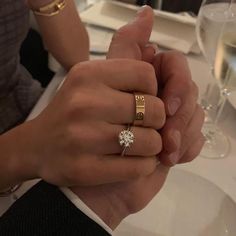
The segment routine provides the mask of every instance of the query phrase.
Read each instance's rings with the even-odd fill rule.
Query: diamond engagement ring
[[[134,124],[135,126],[139,126],[143,125],[144,118],[145,112],[145,99],[144,95],[134,93],[135,101],[135,106],[136,104],[135,111],[135,115]]]
[[[126,149],[130,147],[131,143],[132,145],[134,141],[134,134],[130,131],[131,129],[129,125],[127,129],[128,130],[124,130],[120,132],[119,137],[119,142],[120,146],[124,147],[122,152],[121,155],[122,156],[126,155],[125,154]]]

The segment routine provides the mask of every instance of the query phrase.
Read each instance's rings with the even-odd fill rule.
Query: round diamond
[[[132,144],[134,141],[134,135],[131,131],[127,130],[123,130],[119,135],[119,142],[121,146],[129,147],[131,143]]]

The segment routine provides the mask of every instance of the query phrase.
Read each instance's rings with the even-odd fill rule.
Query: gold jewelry
[[[6,197],[10,195],[15,192],[20,188],[21,184],[17,184],[19,185],[16,185],[7,189],[7,190],[0,192],[0,197]]]
[[[127,129],[120,132],[119,137],[119,142],[120,146],[123,146],[123,150],[122,151],[121,156],[125,156],[126,149],[130,147],[130,145],[134,143],[134,138],[135,140],[133,132],[131,132],[131,127],[128,125]]]
[[[66,5],[66,0],[53,0],[52,2],[42,7],[41,7],[37,10],[33,10],[34,14],[42,16],[45,16],[50,17],[56,15],[60,13],[60,11],[64,9]]]
[[[139,94],[135,94],[134,92],[135,102],[136,107],[135,110],[135,114],[134,125],[137,126],[142,126],[143,124],[145,113],[145,99],[144,95]]]

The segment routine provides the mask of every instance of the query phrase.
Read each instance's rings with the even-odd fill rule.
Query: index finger
[[[157,92],[157,83],[155,73],[153,66],[146,62],[139,61],[132,59],[111,59],[109,60],[96,60],[85,62],[80,63],[73,67],[68,76],[68,77],[72,77],[72,83],[70,83],[76,90],[77,88],[76,84],[80,85],[91,86],[91,84],[97,85],[99,84],[103,84],[110,88],[126,92],[138,92],[151,95],[156,96]],[[66,80],[64,84],[66,84],[70,81]]]

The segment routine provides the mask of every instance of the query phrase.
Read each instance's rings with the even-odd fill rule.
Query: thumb
[[[146,59],[150,53],[154,55],[155,51],[155,47],[150,44],[148,44],[152,29],[153,25],[153,12],[152,8],[148,6],[145,6],[140,8],[134,20],[122,27],[114,34],[107,56],[108,59],[115,58],[126,58],[139,60],[143,60],[143,53]],[[150,52],[150,46],[153,49]]]

